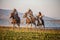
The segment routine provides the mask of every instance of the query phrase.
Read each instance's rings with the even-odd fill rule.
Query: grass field
[[[14,31],[12,27],[0,27],[0,40],[60,40],[60,30],[56,29],[42,29],[30,28],[19,28],[21,29],[15,28]]]

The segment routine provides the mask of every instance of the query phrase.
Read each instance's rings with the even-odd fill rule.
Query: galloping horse
[[[34,24],[36,28],[36,23],[35,22],[36,20],[34,16],[32,15],[28,15],[28,12],[26,12],[23,16],[23,18],[26,18],[26,24],[31,24],[31,28],[33,23]]]
[[[11,22],[13,25],[14,28],[16,23],[20,29],[20,17],[19,17],[17,12],[15,15],[16,9],[13,9],[15,10],[11,13],[10,18],[12,18],[12,22]]]
[[[41,18],[43,17],[40,11],[37,17],[37,26],[38,26],[42,25],[45,29],[44,20]]]

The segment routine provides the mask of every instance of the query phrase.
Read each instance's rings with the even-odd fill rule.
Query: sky
[[[32,10],[35,15],[37,15],[39,11],[44,15],[55,19],[60,19],[60,0],[0,0],[0,9],[6,9],[13,10],[14,8],[18,9],[16,10],[22,13],[24,13],[30,8]]]

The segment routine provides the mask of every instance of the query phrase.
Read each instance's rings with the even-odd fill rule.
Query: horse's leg
[[[30,24],[26,23],[26,29],[28,32],[28,25]]]
[[[44,23],[43,25],[42,23],[43,27],[44,29],[45,27]]]
[[[32,22],[31,24],[31,29],[32,27]]]
[[[28,23],[26,23],[26,28],[28,28]]]
[[[42,23],[43,28],[45,29],[45,26],[43,18],[41,21]]]
[[[36,29],[36,23],[35,22],[33,23],[35,26]]]
[[[13,24],[13,31],[15,27],[15,24]]]
[[[17,23],[18,27],[19,30],[20,28],[20,23]]]

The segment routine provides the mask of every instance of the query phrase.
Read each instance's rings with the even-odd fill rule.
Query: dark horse
[[[23,16],[23,18],[26,18],[26,24],[31,24],[31,28],[33,23],[34,24],[36,28],[36,23],[35,22],[36,20],[34,16],[32,15],[28,15],[27,11]]]
[[[39,13],[36,19],[37,19],[37,26],[40,26],[41,25],[45,28],[43,17],[40,11]]]
[[[20,17],[19,17],[17,12],[15,15],[16,9],[13,9],[15,10],[11,13],[10,18],[12,18],[12,22],[11,22],[13,25],[14,28],[16,23],[20,29]]]

